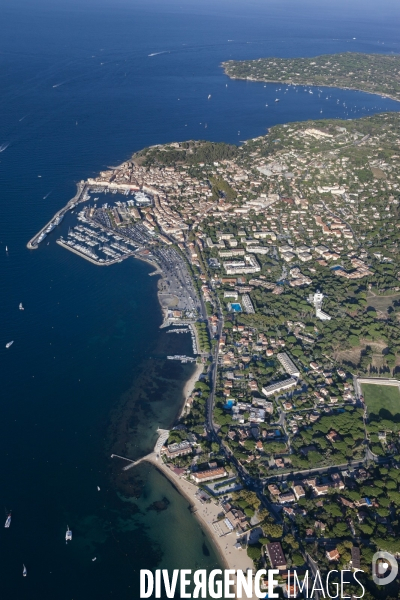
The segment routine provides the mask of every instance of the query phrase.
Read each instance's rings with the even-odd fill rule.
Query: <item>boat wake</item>
[[[0,145],[0,152],[4,152],[8,147],[10,144],[10,142],[6,142]]]
[[[162,54],[166,53],[170,53],[170,51],[159,51],[161,52],[157,52],[149,54],[148,56],[151,57]]]
[[[52,86],[53,88],[57,88],[66,83],[68,82],[66,81],[62,81],[64,82],[61,82]]]
[[[52,190],[46,194],[43,198],[44,200],[47,199],[52,192],[54,190]]]

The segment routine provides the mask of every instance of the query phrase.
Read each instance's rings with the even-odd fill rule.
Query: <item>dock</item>
[[[58,219],[62,220],[66,213],[77,204],[82,201],[85,196],[87,185],[83,182],[79,182],[77,185],[77,192],[75,196],[71,199],[68,202],[64,207],[57,212],[55,214],[49,222],[43,227],[41,229],[33,238],[31,238],[27,244],[27,248],[31,250],[38,249],[40,242],[47,236],[46,230],[50,228],[54,223]]]
[[[109,266],[121,262],[125,259],[131,256],[135,256],[136,251],[133,251],[115,259],[110,260],[101,262],[92,258],[88,255],[80,251],[76,248],[71,246],[61,239],[57,239],[55,242],[64,248],[74,253],[95,265],[100,266]]]
[[[160,455],[161,449],[164,444],[168,438],[170,431],[162,429],[158,429],[159,436],[156,443],[153,451],[147,455],[136,460],[135,460],[115,454],[111,454],[111,458],[118,458],[122,460],[127,461],[129,464],[123,467],[122,471],[126,471],[141,463],[155,457],[158,459]]]
[[[194,362],[196,361],[196,358],[187,356],[185,355],[174,355],[172,356],[167,356],[167,359],[170,360],[179,360],[181,363]]]

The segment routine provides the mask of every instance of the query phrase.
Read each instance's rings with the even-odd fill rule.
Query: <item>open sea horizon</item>
[[[123,466],[110,459],[111,449],[127,450],[134,459],[148,452],[154,444],[157,427],[168,428],[173,424],[183,402],[183,386],[193,371],[193,365],[167,364],[166,354],[191,353],[190,336],[165,335],[157,294],[157,277],[148,277],[152,266],[134,259],[102,269],[57,246],[55,230],[34,252],[25,248],[28,241],[76,192],[76,183],[125,160],[135,151],[150,145],[196,138],[234,143],[266,133],[275,123],[322,118],[351,118],[400,109],[398,102],[361,92],[326,88],[320,96],[282,85],[229,80],[222,72],[221,61],[269,56],[305,56],[346,51],[400,53],[400,6],[390,0],[381,1],[378,15],[373,3],[313,2],[214,1],[92,1],[2,0],[0,27],[0,309],[1,408],[0,431],[0,511],[13,511],[10,529],[0,528],[0,598],[24,600],[138,599],[140,568],[215,568],[221,563],[185,500],[154,467],[143,463],[120,482],[117,471]],[[73,531],[72,543],[64,543],[67,524]],[[28,577],[22,578],[22,564],[27,565]],[[278,87],[281,101],[274,103]]]

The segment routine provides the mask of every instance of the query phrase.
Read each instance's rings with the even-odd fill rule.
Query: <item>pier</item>
[[[155,458],[158,459],[160,455],[161,449],[164,444],[168,438],[170,431],[162,429],[158,429],[159,436],[156,443],[153,451],[147,455],[136,460],[131,459],[115,454],[111,454],[111,458],[118,458],[122,460],[127,461],[129,464],[123,467],[122,471],[126,471],[136,466],[142,462],[150,460]]]
[[[121,262],[125,259],[131,256],[135,256],[136,251],[132,251],[117,258],[108,261],[104,260],[105,261],[96,260],[84,253],[80,251],[76,248],[71,246],[61,239],[57,239],[55,242],[64,248],[72,252],[94,264],[98,266],[109,266]]]
[[[73,198],[69,200],[67,204],[55,214],[49,222],[32,238],[31,238],[27,244],[27,248],[33,250],[38,248],[39,244],[47,235],[46,230],[52,226],[57,219],[60,219],[60,223],[68,210],[72,208],[77,204],[82,201],[82,197],[84,197],[86,192],[87,186],[84,182],[77,183],[77,193]],[[38,239],[42,237],[43,235],[42,239]]]
[[[167,359],[170,360],[178,360],[182,362],[183,363],[191,362],[195,362],[196,360],[196,358],[183,355],[175,355],[171,356],[167,356]]]

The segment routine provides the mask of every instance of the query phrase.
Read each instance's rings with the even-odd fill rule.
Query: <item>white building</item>
[[[309,298],[309,302],[314,305],[314,306],[316,310],[316,317],[320,319],[321,320],[331,320],[331,316],[326,313],[322,310],[322,305],[324,297],[323,293],[318,290],[317,290],[314,295],[310,295]]]
[[[235,300],[239,299],[238,298],[238,292],[237,292],[233,290],[231,291],[224,291],[224,298],[232,298]]]
[[[283,381],[278,382],[262,388],[262,392],[268,397],[269,396],[280,392],[288,389],[297,385],[297,380],[291,377]]]
[[[242,302],[244,309],[247,314],[254,314],[255,312],[252,302],[249,295],[247,294],[243,294],[242,297]]]
[[[300,372],[293,362],[287,354],[288,353],[278,353],[277,358],[280,363],[284,369],[286,373],[293,377],[299,378],[300,376]]]
[[[259,272],[261,269],[259,264],[254,256],[250,255],[245,255],[243,261],[228,261],[224,262],[224,266],[226,273],[232,275],[237,274],[252,273]]]

